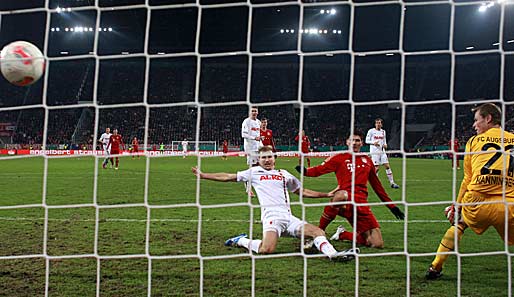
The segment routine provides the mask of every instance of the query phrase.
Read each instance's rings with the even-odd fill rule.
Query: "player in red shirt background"
[[[275,143],[273,137],[273,132],[271,129],[267,129],[268,120],[265,118],[261,120],[261,124],[260,131],[261,139],[263,146],[269,146],[271,147],[273,152],[276,152]]]
[[[125,148],[124,144],[122,140],[122,136],[119,134],[117,129],[113,129],[113,133],[110,137],[109,141],[108,148],[110,148],[110,154],[112,155],[116,155],[120,154],[120,146],[123,150]],[[118,170],[119,161],[119,157],[117,155],[115,158],[115,170]]]
[[[138,158],[140,157],[138,154],[139,149],[139,145],[137,137],[134,137],[132,140],[132,144],[131,142],[132,148],[132,157],[134,160],[134,154],[137,154]]]
[[[301,135],[302,139],[302,143],[301,152],[304,153],[309,153],[310,151],[310,141],[308,137],[308,136],[305,135],[305,131],[303,130],[302,129],[301,134],[295,137],[295,141],[298,142],[299,142],[299,136]],[[307,166],[311,167],[310,166],[310,158],[306,157],[305,159],[307,160]],[[301,157],[299,160],[299,164],[301,165]]]
[[[448,146],[449,144],[449,149],[452,150],[452,142],[454,146],[453,149],[454,152],[459,152],[460,145],[457,139],[453,140],[455,141],[450,140]],[[460,167],[459,156],[456,156],[456,162],[453,161],[454,155],[453,153],[449,153],[449,157],[451,161],[452,165],[452,167],[453,169],[456,164],[458,170]]]
[[[328,173],[335,172],[339,190],[331,200],[333,202],[355,201],[357,203],[368,203],[368,192],[367,187],[368,181],[381,201],[386,202],[392,202],[381,183],[375,171],[374,164],[370,157],[363,153],[359,153],[362,146],[364,136],[361,132],[355,131],[353,135],[347,139],[347,145],[352,152],[337,154],[326,159],[321,165],[309,168],[303,168],[305,176],[313,177],[317,177]],[[328,205],[325,207],[319,223],[319,227],[324,230],[335,218],[338,214],[346,219],[357,234],[356,237],[357,244],[378,248],[383,248],[383,240],[379,224],[371,210],[370,206],[360,206],[354,207],[350,204],[345,204],[341,205]],[[336,233],[331,238],[331,240],[353,240],[353,232],[346,231],[343,226],[339,226]],[[404,220],[404,214],[398,207],[393,204],[386,205],[397,219]],[[352,195],[352,183],[353,171],[355,171],[354,180],[354,192]],[[357,227],[353,226],[354,222],[355,208],[357,217],[356,219]],[[295,170],[302,172],[301,166],[297,166]]]
[[[227,160],[228,146],[228,141],[225,139],[223,142],[223,160]]]

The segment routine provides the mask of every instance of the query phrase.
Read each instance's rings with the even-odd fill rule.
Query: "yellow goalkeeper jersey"
[[[502,136],[502,128],[492,128],[483,133],[472,137],[466,143],[466,153],[471,153],[464,156],[464,178],[461,184],[458,200],[460,203],[466,191],[473,191],[494,196],[502,196],[503,192],[503,183],[505,183],[505,194],[506,198],[514,198],[514,134],[504,131]],[[506,153],[496,152],[503,148],[505,149]]]

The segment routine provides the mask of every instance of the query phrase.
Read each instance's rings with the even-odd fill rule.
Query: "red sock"
[[[115,165],[114,164],[113,158],[110,158],[110,161],[111,165]]]
[[[326,205],[324,209],[322,216],[320,217],[319,226],[322,230],[325,230],[328,225],[333,221],[339,212],[339,207]]]
[[[120,158],[116,157],[116,167],[118,167],[119,163],[119,159]]]
[[[307,158],[307,162],[309,168],[310,166],[310,158]]]
[[[339,235],[339,240],[342,240],[353,241],[353,232],[345,231]],[[361,234],[357,234],[356,238],[357,242],[357,244],[363,245],[367,245],[367,243],[366,241]]]

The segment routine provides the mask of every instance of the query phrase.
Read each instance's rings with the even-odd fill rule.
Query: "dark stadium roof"
[[[459,1],[453,4],[407,1],[402,4],[374,2],[369,6],[365,0],[327,4],[322,1],[304,1],[305,5],[282,1],[254,0],[252,8],[244,2],[229,0],[201,0],[201,20],[194,0],[149,0],[150,14],[144,0],[100,0],[101,13],[99,19],[94,0],[53,0],[49,1],[51,12],[47,31],[45,0],[1,0],[0,11],[6,12],[16,9],[29,9],[1,15],[0,45],[19,39],[28,40],[43,49],[45,35],[48,39],[47,55],[51,58],[47,69],[48,79],[46,102],[50,107],[92,102],[95,97],[99,105],[127,103],[136,104],[146,102],[150,104],[194,103],[196,98],[203,103],[237,103],[244,107],[248,95],[252,103],[282,102],[284,116],[297,117],[289,108],[297,108],[298,97],[304,103],[333,102],[346,113],[345,120],[350,116],[349,102],[375,102],[379,108],[374,111],[365,106],[354,108],[369,115],[368,121],[384,112],[390,112],[389,125],[402,114],[395,112],[399,102],[432,102],[420,110],[438,109],[434,102],[441,104],[444,115],[452,113],[449,97],[458,102],[504,99],[507,103],[514,101],[514,5],[505,5],[503,19],[498,2],[471,2]],[[27,88],[15,87],[0,78],[0,107],[41,104],[43,99],[43,80]],[[327,117],[312,106],[306,104],[312,117]],[[148,58],[145,57],[145,34],[148,29]],[[98,39],[96,51],[100,59],[95,61],[95,35]],[[451,20],[452,5],[454,9],[454,23]],[[99,79],[96,85],[94,79],[97,70]],[[297,52],[299,46],[304,55]]]

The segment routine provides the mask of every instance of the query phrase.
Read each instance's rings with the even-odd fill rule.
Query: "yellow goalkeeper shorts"
[[[505,224],[505,217],[506,205],[502,196],[482,194],[484,193],[469,191],[463,196],[462,203],[488,202],[497,201],[498,203],[472,205],[466,205],[462,207],[462,217],[464,221],[475,233],[480,235],[484,232],[491,226],[495,228],[502,239],[505,240],[505,226],[508,230],[507,237],[509,245],[514,245],[514,199],[510,198],[505,198],[508,204],[507,213],[507,224]]]

